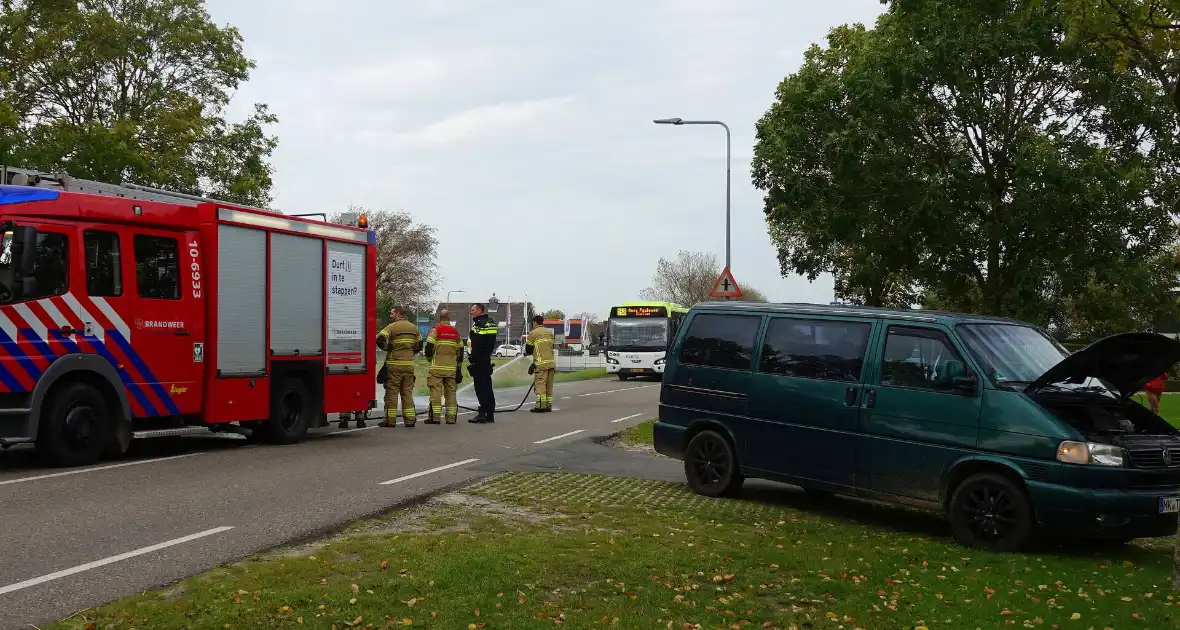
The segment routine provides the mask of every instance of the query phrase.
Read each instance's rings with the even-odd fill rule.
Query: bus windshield
[[[607,335],[607,348],[620,351],[659,350],[666,348],[667,342],[667,335],[669,326],[667,318],[635,319],[613,319],[608,320]]]

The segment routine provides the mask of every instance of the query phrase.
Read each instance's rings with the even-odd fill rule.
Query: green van
[[[790,483],[816,494],[838,493],[932,509],[947,515],[957,538],[966,545],[993,550],[1017,550],[1038,530],[1087,537],[1126,540],[1175,534],[1180,503],[1180,432],[1131,398],[1142,386],[1180,360],[1180,342],[1151,332],[1114,335],[1071,354],[1037,327],[1016,320],[937,312],[791,304],[715,302],[693,306],[670,343],[654,438],[656,451],[683,460],[687,481],[695,492],[709,496],[734,495],[747,477]]]

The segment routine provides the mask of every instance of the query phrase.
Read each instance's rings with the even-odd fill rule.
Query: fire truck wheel
[[[265,439],[269,442],[279,444],[289,444],[299,442],[305,438],[310,424],[311,408],[310,410],[311,397],[307,387],[300,378],[287,378],[282,383],[280,388],[273,397],[272,408],[270,418],[263,423],[262,428]]]
[[[106,401],[98,390],[85,383],[73,382],[57,388],[47,396],[49,402],[41,419],[36,445],[38,453],[47,463],[56,466],[79,466],[94,463],[101,457],[109,437],[110,421]]]

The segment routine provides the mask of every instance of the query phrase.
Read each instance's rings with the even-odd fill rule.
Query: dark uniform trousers
[[[492,355],[496,342],[498,330],[498,325],[485,314],[477,317],[473,320],[470,337],[471,347],[468,370],[473,380],[473,385],[479,404],[478,416],[472,422],[493,422],[495,407],[495,399],[492,383]]]

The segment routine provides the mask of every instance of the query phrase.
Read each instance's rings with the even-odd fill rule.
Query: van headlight
[[[1125,466],[1129,461],[1129,455],[1125,449],[1108,444],[1070,441],[1062,441],[1058,448],[1056,459],[1062,463],[1119,467]]]
[[[654,365],[663,365],[665,362],[665,358],[659,358],[654,361]]]
[[[608,356],[606,360],[607,364],[618,364],[619,362],[618,360],[612,357]]]

